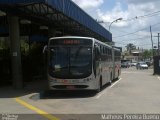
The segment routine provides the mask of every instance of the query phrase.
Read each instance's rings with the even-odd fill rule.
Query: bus
[[[112,51],[113,49],[113,54],[112,52],[113,56],[113,79],[118,79],[119,75],[120,77],[121,71],[121,50],[119,48],[113,47]]]
[[[112,80],[119,77],[120,75],[120,50],[117,49],[107,44],[90,37],[68,36],[64,36],[66,37],[56,37],[50,38],[48,43],[47,50],[48,61],[47,64],[47,73],[49,85],[49,89],[52,90],[94,90],[98,92],[101,90],[102,86],[108,83],[110,83],[111,85]]]

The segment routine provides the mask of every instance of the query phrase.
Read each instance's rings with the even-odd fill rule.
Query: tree
[[[136,48],[136,46],[134,44],[130,43],[128,45],[127,43],[126,49],[127,47],[127,52],[128,50],[130,55],[131,54],[131,50],[135,50]]]
[[[142,55],[143,59],[148,59],[152,57],[152,50],[145,50]]]

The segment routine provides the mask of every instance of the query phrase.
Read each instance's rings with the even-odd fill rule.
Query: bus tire
[[[119,79],[120,73],[118,69],[118,73],[117,80]]]
[[[110,75],[110,78],[109,85],[113,84],[112,83],[112,72]]]
[[[97,90],[95,91],[98,93],[101,91],[102,87],[102,76],[99,81],[99,85]]]

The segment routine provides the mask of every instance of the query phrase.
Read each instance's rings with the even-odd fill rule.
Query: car
[[[131,66],[136,66],[137,62],[133,62],[132,61]]]
[[[152,63],[150,62],[152,61],[146,61],[146,64],[150,67]]]
[[[136,66],[138,70],[139,69],[148,69],[148,65],[144,62],[138,62]]]
[[[129,66],[128,62],[122,62],[121,65],[122,68],[129,68],[130,64]]]

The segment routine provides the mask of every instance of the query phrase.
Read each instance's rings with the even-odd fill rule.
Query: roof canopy
[[[60,30],[66,33],[76,35],[82,36],[93,37],[102,41],[107,42],[111,42],[112,40],[112,36],[110,32],[108,31],[95,20],[86,13],[74,3],[72,1],[68,0],[0,0],[0,9],[5,12],[11,14],[13,14],[20,17],[21,18],[30,19],[30,20],[43,25],[52,26],[57,30]]]

